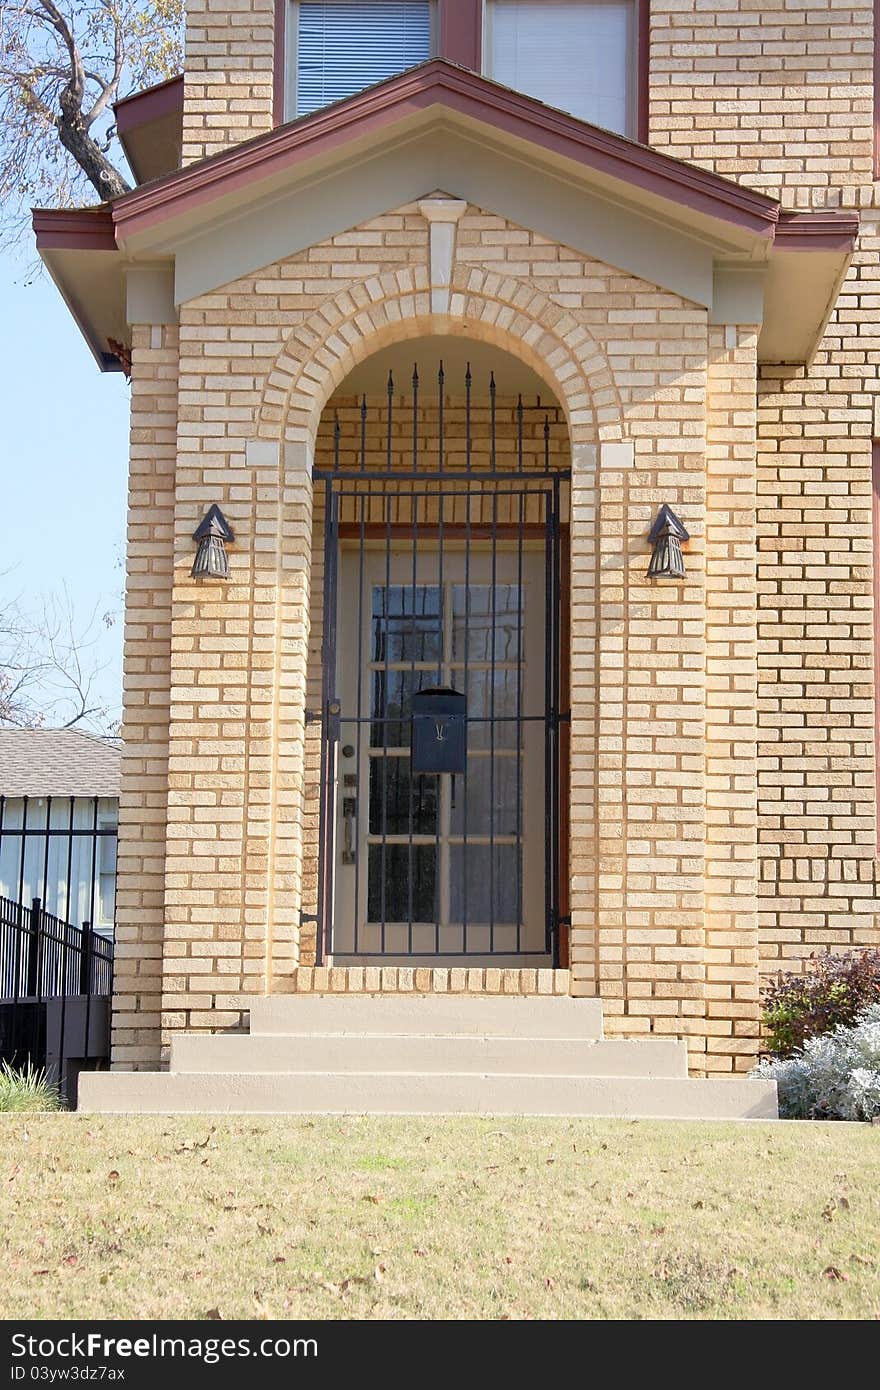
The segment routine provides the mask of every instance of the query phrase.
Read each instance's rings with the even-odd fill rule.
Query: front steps
[[[96,1072],[80,1074],[79,1109],[94,1113],[309,1114],[323,1113],[541,1115],[667,1118],[777,1118],[776,1083],[745,1078],[688,1079],[685,1043],[660,1038],[640,1041],[603,1040],[601,1003],[597,1000],[534,996],[308,995],[254,998],[249,1034],[182,1034],[173,1039],[169,1073]]]

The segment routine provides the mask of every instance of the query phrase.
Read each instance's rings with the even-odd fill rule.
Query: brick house
[[[826,0],[562,0],[189,1],[185,76],[120,102],[117,126],[140,186],[108,206],[34,214],[38,247],[103,370],[131,364],[132,401],[123,774],[120,817],[114,1060],[116,1070],[155,1070],[178,1035],[236,1029],[256,1000],[301,994],[566,996],[600,1002],[611,1039],[684,1039],[695,1075],[747,1071],[757,1049],[760,978],[818,949],[876,942],[876,832],[872,615],[872,457],[880,350],[873,7]]]

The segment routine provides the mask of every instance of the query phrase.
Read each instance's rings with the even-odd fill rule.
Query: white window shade
[[[300,0],[292,5],[288,38],[290,61],[288,95],[288,116],[303,116],[358,92],[430,58],[432,50],[432,0]]]
[[[498,82],[606,129],[634,137],[637,52],[635,0],[488,0],[486,12],[485,73]]]

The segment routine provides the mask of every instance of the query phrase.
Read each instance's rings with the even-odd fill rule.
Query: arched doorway
[[[564,412],[541,378],[515,357],[482,343],[437,335],[397,343],[360,362],[324,408],[315,447],[311,707],[318,816],[315,831],[315,962],[345,965],[551,966],[564,957],[567,890],[564,769],[567,765],[566,574],[570,448]]]

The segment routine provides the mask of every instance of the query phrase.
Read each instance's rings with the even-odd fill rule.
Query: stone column
[[[598,573],[596,479],[598,445],[573,446],[570,537],[570,695],[571,717],[570,791],[570,896],[571,918],[570,949],[571,989],[575,995],[594,996],[600,993],[598,974],[598,897],[597,818],[598,691],[597,594]]]
[[[707,845],[706,856],[707,1066],[713,1073],[748,1068],[758,1047],[759,1012],[757,884],[757,623],[756,460],[756,327],[711,326],[707,426],[706,570],[707,645],[706,686]]]
[[[303,903],[303,834],[305,770],[305,720],[309,643],[313,495],[311,447],[304,443],[290,443],[284,451],[281,481],[281,505],[275,671],[275,729],[271,807],[269,873],[270,879],[270,986],[289,977],[299,962],[301,915]]]
[[[166,1037],[175,1031],[237,1026],[250,995],[268,993],[273,969],[292,969],[297,960],[300,902],[304,706],[311,528],[311,475],[306,453],[292,448],[282,463],[278,443],[259,440],[236,446],[220,468],[195,412],[179,429],[175,532],[175,582],[173,599],[169,795],[165,887],[164,1025]],[[230,582],[196,582],[190,577],[194,527],[211,503],[220,505],[236,536],[229,550]]]
[[[164,868],[166,832],[171,600],[172,577],[170,539],[173,523],[177,412],[178,331],[168,275],[160,269],[130,272],[128,288],[128,315],[132,330],[131,413],[124,642],[123,751],[119,822],[112,1041],[112,1067],[124,1070],[155,1067],[159,1062],[164,916]]]
[[[705,1047],[705,975],[704,872],[706,832],[704,674],[705,646],[702,478],[695,459],[660,470],[649,452],[639,457],[630,441],[574,449],[572,495],[572,984],[573,993],[601,997],[609,1034],[686,1036],[694,1065],[702,1070]],[[693,538],[685,581],[649,582],[647,532],[662,500],[683,511]]]

